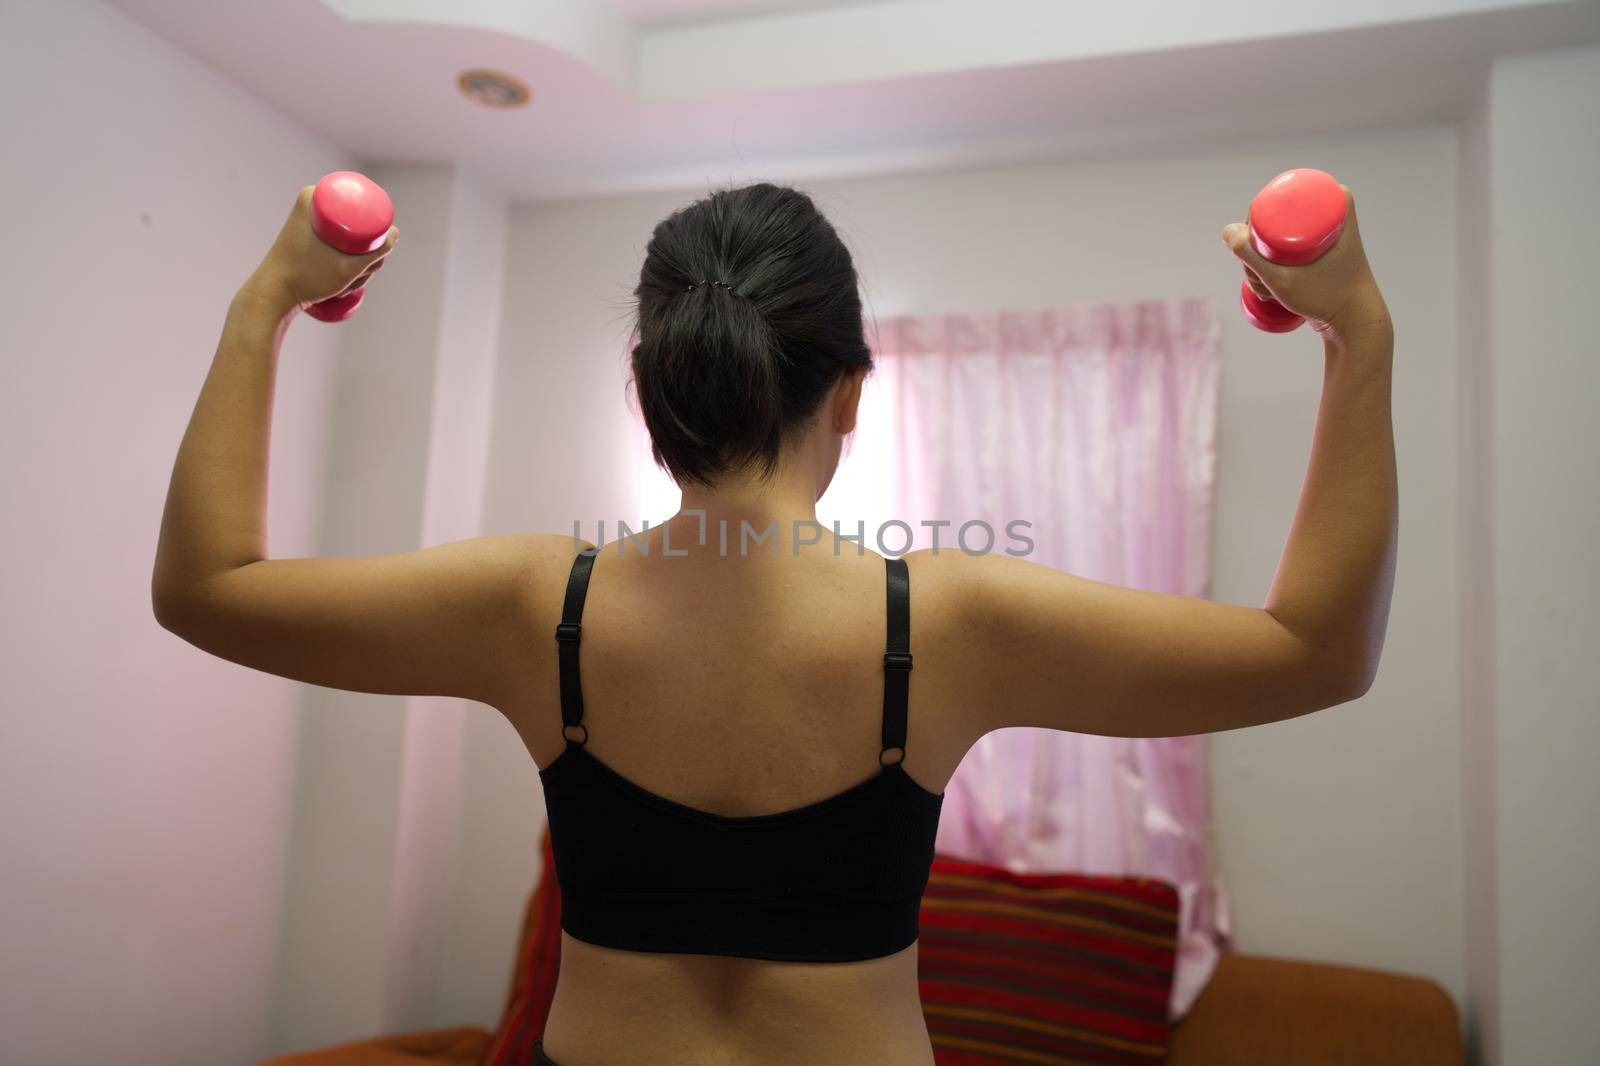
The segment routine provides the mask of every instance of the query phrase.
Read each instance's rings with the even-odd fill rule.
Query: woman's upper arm
[[[963,700],[979,718],[979,733],[1010,726],[1035,726],[1112,736],[1174,736],[1213,732],[1288,718],[1359,697],[1364,682],[1322,650],[1300,639],[1266,610],[1128,588],[1082,578],[1018,558],[1000,555],[970,556],[941,553],[943,580],[957,603],[958,631],[970,654],[969,669],[962,671],[972,687]]]
[[[154,607],[162,625],[197,647],[244,666],[321,686],[373,693],[458,696],[500,706],[519,674],[516,660],[535,654],[530,644],[531,620],[556,610],[576,545],[570,536],[519,534],[467,539],[409,552],[376,556],[265,559],[223,572],[188,590],[157,590]]]

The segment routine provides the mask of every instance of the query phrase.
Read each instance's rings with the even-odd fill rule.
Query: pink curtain
[[[1098,580],[1168,593],[1208,596],[1218,358],[1217,325],[1208,302],[1189,300],[1092,305],[1054,310],[894,319],[880,324],[876,343],[879,366],[864,394],[860,429],[818,515],[852,527],[865,516],[870,544],[882,522],[899,518],[916,530],[915,547],[929,547],[932,530],[918,523],[946,519],[940,547],[952,544],[956,527],[972,519],[988,522],[1005,548],[1007,522],[1029,520],[1034,561]],[[1208,850],[1209,797],[1205,738],[1125,739],[1014,727],[986,735],[969,753],[946,791],[938,850],[1027,872],[1060,871],[1157,876],[1178,886],[1182,902],[1179,961],[1171,1007],[1174,1018],[1185,1013],[1209,977],[1228,934],[1228,908]],[[884,535],[884,550],[899,552],[905,533],[897,527]],[[968,544],[984,547],[976,529]]]

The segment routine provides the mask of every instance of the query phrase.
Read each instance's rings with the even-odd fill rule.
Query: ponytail
[[[827,392],[846,369],[871,368],[853,262],[833,228],[803,193],[767,183],[720,191],[677,212],[655,227],[637,287],[636,343],[631,354],[634,384],[656,461],[680,483],[710,483],[727,471],[749,469],[770,477],[786,442],[814,416]]]

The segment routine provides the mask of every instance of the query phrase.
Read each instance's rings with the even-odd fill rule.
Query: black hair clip
[[[732,287],[730,283],[724,280],[718,279],[702,279],[692,283],[685,288],[685,292],[691,292],[698,287],[702,285],[706,285],[719,286],[732,292]]]

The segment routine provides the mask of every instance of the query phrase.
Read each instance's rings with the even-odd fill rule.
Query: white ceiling
[[[1072,0],[612,0],[121,0],[112,2],[363,160],[459,160],[520,199],[563,198],[764,177],[793,181],[917,168],[1189,148],[1220,141],[1447,119],[1458,113],[1490,55],[1600,39],[1600,0],[1307,0],[1267,6],[1256,0],[1126,0],[1097,6]],[[457,72],[478,65],[508,70],[533,86],[534,103],[516,111],[492,112],[467,102],[453,86]]]
[[[638,25],[647,26],[690,24],[755,14],[784,12],[846,5],[850,3],[861,3],[867,0],[612,0],[612,6]]]

